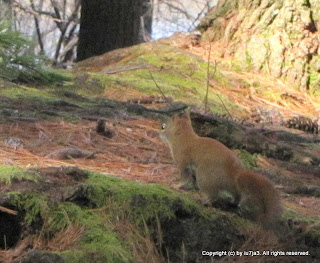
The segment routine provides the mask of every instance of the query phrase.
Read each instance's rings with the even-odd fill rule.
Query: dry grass
[[[320,113],[320,98],[307,91],[299,90],[291,84],[264,73],[256,72],[246,72],[246,70],[239,72],[226,66],[220,65],[230,65],[235,59],[226,52],[223,52],[223,57],[221,50],[226,48],[219,43],[202,43],[202,45],[197,47],[193,47],[189,45],[190,39],[187,35],[177,34],[174,38],[166,40],[166,43],[186,49],[187,51],[200,57],[205,61],[208,61],[209,50],[212,46],[211,61],[219,64],[218,70],[229,80],[234,80],[230,85],[226,86],[216,83],[211,83],[211,87],[210,92],[214,93],[218,91],[220,94],[224,94],[229,99],[247,111],[248,115],[252,114],[257,108],[262,107],[278,110],[283,115],[285,119],[292,116],[301,115],[308,116],[314,118],[318,118]],[[280,99],[280,95],[286,92],[295,96],[305,102],[303,103],[293,100]],[[244,87],[236,84],[237,80],[242,80],[251,85],[251,87]],[[253,87],[252,83],[259,83],[260,87]],[[272,93],[266,96],[265,91]],[[211,66],[211,71],[213,71],[214,66]],[[244,116],[235,116],[239,118]],[[235,111],[233,114],[237,114]]]
[[[55,235],[52,239],[48,240],[44,238],[38,237],[33,239],[33,243],[32,244],[34,249],[37,249],[47,251],[62,251],[74,248],[77,244],[77,243],[81,238],[84,232],[84,226],[78,225],[72,225],[67,228],[62,230],[56,234]]]
[[[67,228],[62,230],[56,234],[53,238],[49,240],[45,238],[39,236],[35,237],[29,237],[19,241],[14,247],[8,250],[0,250],[0,262],[8,263],[15,262],[20,262],[28,246],[34,249],[38,249],[44,251],[63,251],[69,249],[71,249],[75,247],[82,236],[84,232],[84,227],[79,225],[72,225]]]
[[[0,250],[0,262],[6,263],[10,263],[14,261],[14,260],[18,260],[15,262],[20,262],[20,260],[27,247],[31,245],[32,241],[32,238],[30,237],[24,239],[19,241],[14,247],[8,250]]]
[[[148,234],[148,230],[145,231],[145,235],[142,235],[131,223],[124,221],[118,223],[115,228],[121,237],[129,243],[132,254],[134,259],[134,263],[146,263],[144,262],[153,263],[162,263],[166,262],[163,257],[158,251],[155,244],[151,239],[150,235]]]
[[[211,85],[211,92],[215,92],[218,91],[223,94],[238,105],[246,110],[250,114],[259,107],[264,107],[278,110],[285,118],[298,115],[303,115],[315,118],[318,118],[320,113],[320,98],[307,91],[299,90],[289,83],[266,74],[258,72],[238,72],[232,69],[228,69],[227,67],[219,67],[219,69],[224,76],[230,80],[241,80],[252,85],[248,89],[236,83],[233,83],[229,86],[217,85]],[[229,64],[234,58],[227,56],[222,57],[219,51],[222,47],[215,45],[217,44],[207,43],[200,47],[188,49],[188,51],[201,57],[206,61],[208,56],[209,45],[213,45],[213,50],[216,50],[211,55],[211,62],[216,61],[221,64]],[[294,100],[290,100],[281,99],[280,95],[284,93],[289,93],[304,101],[304,103]],[[258,83],[260,87],[253,87],[253,83]],[[267,96],[263,93],[267,91],[271,93],[271,95]]]
[[[286,118],[298,115],[303,115],[313,117],[319,117],[320,100],[315,96],[311,95],[307,92],[302,92],[298,90],[278,79],[252,72],[253,73],[243,72],[240,73],[232,71],[224,70],[222,72],[227,78],[234,79],[239,79],[251,84],[256,83],[260,83],[261,86],[256,88],[251,87],[245,88],[236,85],[232,88],[220,87],[213,87],[217,88],[230,99],[240,106],[252,113],[252,111],[260,107],[265,107],[274,109],[278,111]],[[294,100],[286,100],[279,98],[282,93],[288,93],[294,95],[305,102],[304,104]],[[266,97],[265,92],[268,91],[271,95]]]
[[[143,227],[140,226],[139,228],[131,223],[128,214],[129,208],[126,208],[128,205],[127,201],[119,204],[119,202],[115,202],[111,199],[109,199],[106,205],[102,207],[90,210],[99,214],[104,220],[105,224],[113,226],[113,230],[118,233],[121,238],[128,244],[130,249],[132,253],[134,263],[143,263],[147,262],[154,263],[164,263],[168,262],[164,258],[164,257],[161,253],[161,236],[162,232],[159,226],[157,228],[156,238],[158,242],[153,241],[154,237],[151,236],[150,229],[144,221]]]
[[[276,257],[270,254],[269,256],[261,254],[265,251],[269,251],[271,254],[271,251],[284,251],[285,246],[282,242],[281,246],[278,239],[274,233],[270,231],[266,231],[259,227],[256,228],[251,228],[246,230],[244,234],[247,238],[246,242],[239,248],[235,251],[241,252],[248,251],[254,252],[259,251],[260,255],[258,256],[253,256],[249,255],[245,256],[244,255],[240,256],[228,257],[228,256],[213,262],[226,262],[249,263],[253,263],[278,262],[289,263],[293,262],[293,258],[288,256],[280,256]],[[229,251],[234,251],[231,247]]]

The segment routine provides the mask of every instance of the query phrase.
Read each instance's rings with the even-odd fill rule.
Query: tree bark
[[[220,0],[218,5],[211,11],[201,23],[200,28],[204,33],[203,37],[210,41],[213,41],[213,48],[221,51],[221,56],[228,56],[234,57],[235,61],[241,62],[245,70],[249,69],[257,71],[263,71],[273,76],[283,78],[293,85],[299,87],[303,90],[320,88],[320,36],[319,32],[320,28],[320,1],[316,0],[284,0],[280,1],[276,0]]]
[[[151,9],[150,0],[81,0],[82,5],[78,53],[78,61],[80,61],[90,57],[102,54],[111,50],[134,45],[143,42],[141,31],[141,17],[144,17],[144,21],[145,29],[151,30],[151,12],[145,10]]]

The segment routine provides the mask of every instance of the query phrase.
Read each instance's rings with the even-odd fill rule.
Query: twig
[[[116,70],[110,71],[103,71],[100,73],[107,74],[114,74],[127,71],[130,71],[142,69],[147,69],[150,67],[144,66],[135,66],[128,68],[124,68]]]
[[[67,30],[69,26],[72,22],[76,20],[78,13],[79,8],[80,10],[80,3],[78,3],[78,4],[73,11],[67,22],[63,23],[56,22],[57,25],[61,32],[56,49],[54,58],[56,63],[58,62],[58,60],[61,48],[63,44]],[[55,1],[53,0],[51,0],[52,5],[55,11],[56,15],[58,19],[61,19],[61,16],[59,10]]]
[[[210,63],[211,49],[211,45],[210,43],[209,50],[207,65],[207,84],[206,88],[205,103],[205,112],[207,112],[208,99],[209,83],[209,79]]]
[[[232,116],[225,105],[219,94],[216,94],[219,99],[224,107],[230,118],[231,117],[232,119]]]
[[[32,122],[36,122],[40,120],[38,118],[28,117],[6,117],[9,119],[13,121],[21,121]]]
[[[42,36],[40,26],[39,20],[37,16],[35,14],[34,16],[34,20],[37,34],[38,40],[38,41],[40,48],[42,54],[45,54],[43,41],[42,40]],[[35,8],[33,0],[30,0],[30,4],[33,11],[35,11]]]
[[[209,51],[208,61],[207,74],[207,88],[205,102],[205,112],[207,112],[207,108],[208,94],[209,86],[210,82],[209,77],[210,58],[211,49],[211,45],[210,44]],[[216,94],[226,111],[231,118],[232,118],[232,116],[228,110],[221,97],[219,94]],[[213,75],[215,76],[217,69],[217,62],[215,59],[214,64],[214,70]]]
[[[192,20],[195,18],[189,14],[191,13],[188,13],[186,9],[183,5],[184,4],[179,3],[181,4],[178,3],[181,6],[182,5],[183,8],[181,8],[174,4],[170,3],[170,1],[161,1],[165,4],[170,8],[172,8],[172,9],[177,11],[183,14],[187,19]]]
[[[188,108],[188,105],[184,104],[176,106],[176,105],[171,104],[171,105],[173,108],[166,110],[159,110],[151,108],[148,108],[138,104],[132,104],[128,104],[127,109],[128,111],[137,113],[138,112],[140,113],[144,111],[146,112],[150,112],[154,113],[170,115],[172,113],[182,111]],[[131,106],[133,105],[133,107]]]
[[[59,19],[56,18],[54,13],[40,10],[33,10],[27,7],[25,7],[21,4],[18,2],[14,0],[12,0],[12,4],[13,8],[17,8],[27,13],[32,15],[39,16],[43,15],[51,17],[54,21],[59,22],[63,22],[63,20]]]
[[[191,31],[194,27],[195,29],[196,25],[197,21],[201,18],[202,14],[208,10],[206,10],[207,8],[205,5],[202,10],[198,13],[197,17],[193,20],[191,26],[190,26],[188,31]],[[210,46],[211,48],[211,45]]]
[[[166,101],[172,106],[174,106],[172,102],[169,100],[168,99],[163,92],[160,87],[155,80],[150,70],[149,73],[153,81],[158,89],[165,100]]]
[[[17,215],[17,212],[13,210],[6,208],[2,206],[0,206],[0,211],[11,214],[16,215]]]

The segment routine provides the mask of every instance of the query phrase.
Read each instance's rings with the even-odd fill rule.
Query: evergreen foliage
[[[48,64],[48,59],[44,56],[35,54],[32,47],[32,43],[25,38],[20,32],[12,31],[8,22],[4,21],[0,21],[0,78],[10,81],[29,84],[36,84],[57,85],[62,84],[63,81],[71,79],[66,75],[49,68],[46,64]]]

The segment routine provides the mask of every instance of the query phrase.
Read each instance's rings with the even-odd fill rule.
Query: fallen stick
[[[4,207],[2,206],[0,206],[0,211],[11,214],[16,215],[19,213],[15,211]]]

